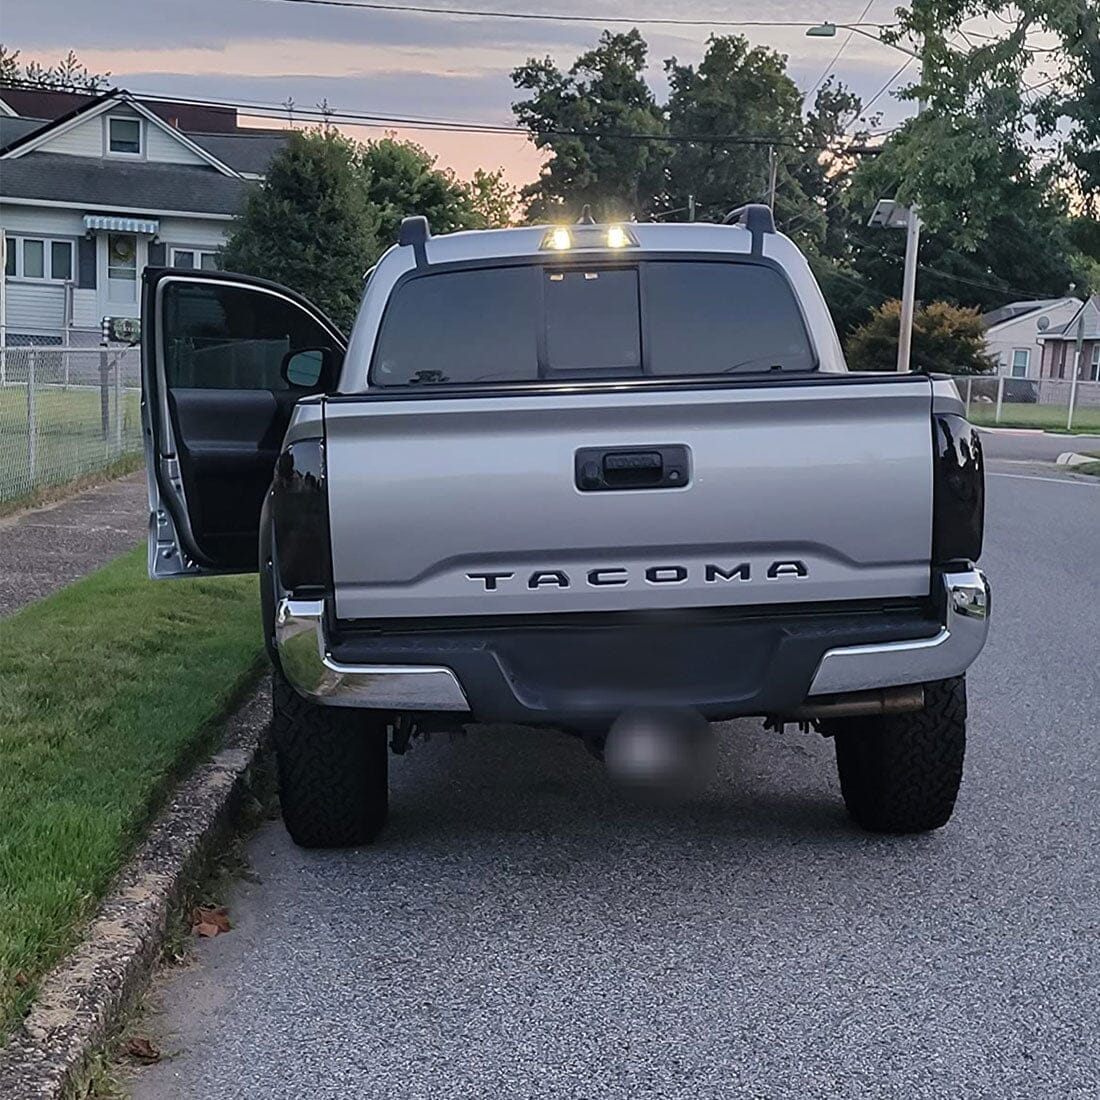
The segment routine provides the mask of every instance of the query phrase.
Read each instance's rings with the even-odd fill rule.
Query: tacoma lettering
[[[620,566],[597,567],[586,571],[583,586],[598,588],[636,584],[640,581],[651,585],[684,583],[697,574],[700,568],[677,564],[664,564],[646,567],[639,575],[632,575],[629,568]],[[735,565],[704,564],[701,568],[701,581],[706,584],[727,583],[733,581],[747,582],[753,579],[752,563],[741,562]],[[524,585],[530,590],[544,588],[569,589],[575,586],[568,573],[559,569],[544,569],[531,572]],[[770,562],[764,572],[766,580],[778,580],[807,577],[810,571],[801,560]],[[485,592],[501,591],[501,582],[513,579],[516,574],[506,571],[467,572],[467,579],[481,581]]]

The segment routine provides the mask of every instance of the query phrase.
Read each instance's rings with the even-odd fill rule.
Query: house
[[[1013,302],[984,315],[982,320],[986,330],[985,340],[987,350],[997,363],[997,373],[1011,377],[1036,379],[1040,377],[1041,339],[1043,333],[1062,327],[1078,310],[1082,304],[1078,298],[1065,297],[1053,299]]]
[[[91,94],[0,87],[0,223],[5,247],[0,344],[97,343],[104,318],[137,318],[140,311],[140,275],[145,265],[212,268],[233,219],[286,137],[282,131],[239,127],[234,109],[139,99],[122,90]]]
[[[1078,381],[1100,382],[1100,295],[1093,295],[1085,303],[1078,303],[1078,308],[1064,325],[1049,328],[1040,335],[1042,351],[1041,365],[1043,378],[1072,380],[1076,353],[1076,344],[1079,333],[1083,336]]]

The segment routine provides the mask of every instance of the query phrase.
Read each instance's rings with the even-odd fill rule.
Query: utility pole
[[[774,215],[778,161],[774,146],[769,146],[768,154],[769,158],[768,205]]]
[[[910,360],[915,300],[917,261],[921,225],[917,205],[907,208],[905,223],[893,216],[881,224],[889,228],[901,228],[903,224],[907,231],[899,328],[897,371],[906,373],[910,368]],[[917,50],[912,50],[892,41],[884,43],[920,61],[919,82],[923,83],[925,57],[927,42],[922,39]],[[839,25],[827,21],[806,29],[806,36],[815,38],[835,37]],[[859,34],[880,42],[884,41],[880,34],[872,33],[858,26],[841,25],[852,34]],[[918,102],[918,116],[924,111],[926,104],[922,97]],[[879,206],[899,206],[891,200],[880,200]],[[877,210],[870,224],[876,224]]]
[[[1071,430],[1075,409],[1078,381],[1080,372],[1083,348],[1085,321],[1085,307],[1082,306],[1079,317],[1077,335],[1075,345],[1074,361],[1071,382],[1067,424],[1067,430]]]
[[[915,307],[915,295],[921,225],[918,206],[909,206],[906,230],[906,249],[903,272],[903,285],[899,325],[897,372],[906,372],[910,371],[912,338]],[[923,83],[925,45],[922,41],[917,55],[920,62],[918,81]],[[925,101],[922,96],[918,101],[917,116],[925,110]]]
[[[907,211],[906,246],[903,273],[903,283],[899,327],[897,372],[907,372],[910,368],[912,337],[915,308],[915,297],[918,253],[921,224],[917,206],[911,206]]]
[[[694,194],[688,194],[688,221],[694,223],[696,219],[695,214],[696,207]]]

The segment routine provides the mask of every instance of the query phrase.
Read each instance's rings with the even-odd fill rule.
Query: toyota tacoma
[[[149,572],[155,578],[258,572],[274,688],[273,732],[284,821],[297,844],[325,847],[369,842],[386,822],[388,753],[418,731],[491,723],[557,727],[597,742],[619,715],[639,707],[722,720],[749,716],[814,725],[834,741],[842,795],[852,819],[872,831],[915,832],[943,826],[952,812],[963,768],[967,671],[987,639],[990,588],[976,564],[982,549],[984,489],[981,448],[951,380],[920,373],[849,373],[826,305],[804,257],[761,206],[747,206],[721,224],[582,224],[431,235],[424,218],[405,219],[398,241],[369,273],[350,339],[294,291],[256,278],[216,271],[146,270],[143,289],[143,412],[150,491]]]

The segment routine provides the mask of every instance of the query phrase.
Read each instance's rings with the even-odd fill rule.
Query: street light
[[[907,372],[910,368],[913,323],[915,308],[915,294],[917,263],[921,223],[916,205],[906,208],[895,200],[880,199],[867,224],[872,227],[889,228],[905,228],[907,232],[899,328],[897,372]],[[923,74],[923,58],[921,53],[892,42],[886,42],[880,36],[853,25],[839,25],[850,32],[862,34],[921,61]],[[827,22],[806,29],[806,37],[835,37],[838,25]],[[923,99],[918,101],[918,114],[925,108]]]

